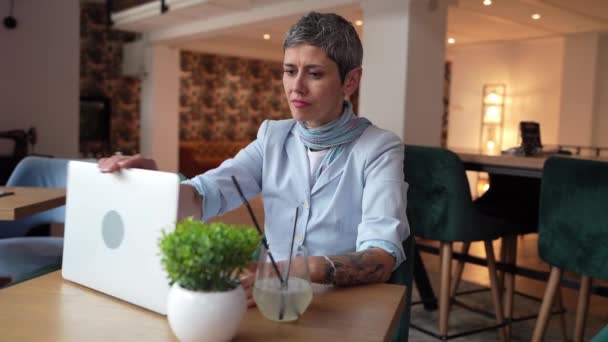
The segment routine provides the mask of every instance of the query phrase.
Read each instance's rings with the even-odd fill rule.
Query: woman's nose
[[[300,72],[299,74],[292,79],[292,91],[300,93],[304,93],[306,88],[305,86],[304,79],[304,78]]]

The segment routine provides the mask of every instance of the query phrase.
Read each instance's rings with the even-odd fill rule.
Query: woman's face
[[[340,79],[338,67],[336,63],[331,60],[321,48],[305,44],[300,44],[284,50],[284,64],[283,85],[293,118],[298,121],[303,121],[310,127],[318,127],[328,123],[339,117],[342,112],[343,101],[345,96],[350,96],[356,89],[360,80],[361,68],[355,68],[348,73],[343,84]]]

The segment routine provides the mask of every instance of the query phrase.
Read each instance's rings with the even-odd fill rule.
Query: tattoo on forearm
[[[380,259],[376,251],[370,249],[365,251],[357,252],[345,255],[335,256],[330,257],[335,266],[335,273],[330,264],[326,264],[324,283],[340,286],[345,286],[386,281],[387,275],[387,271],[385,265]]]

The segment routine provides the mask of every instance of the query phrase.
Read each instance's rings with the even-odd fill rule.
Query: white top
[[[307,154],[309,159],[310,173],[310,179],[314,181],[314,176],[318,169],[321,162],[325,156],[329,153],[330,149],[328,149],[317,151],[313,151],[309,149],[307,149]],[[314,184],[311,184],[311,188],[312,186]]]

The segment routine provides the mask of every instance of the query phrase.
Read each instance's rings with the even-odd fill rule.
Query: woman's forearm
[[[390,278],[395,261],[393,256],[389,253],[379,248],[372,248],[367,250],[343,255],[331,256],[327,257],[333,262],[333,265],[323,257],[315,256],[309,258],[309,266],[311,274],[311,280],[316,283],[331,284],[338,286],[346,286],[370,283],[385,282]]]

